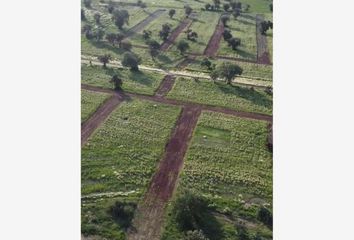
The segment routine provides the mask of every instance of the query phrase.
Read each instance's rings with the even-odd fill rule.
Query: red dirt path
[[[201,109],[197,107],[185,106],[176,124],[176,127],[173,134],[166,147],[164,156],[159,165],[158,170],[154,176],[142,203],[138,207],[137,213],[135,218],[133,221],[133,225],[128,234],[128,240],[141,240],[145,239],[154,240],[159,240],[160,236],[161,228],[163,221],[164,210],[167,202],[171,197],[174,191],[178,177],[183,165],[184,156],[187,150],[189,142],[191,138],[193,130],[197,123],[198,118],[201,112]]]
[[[193,19],[187,18],[186,19],[182,21],[179,25],[171,34],[166,41],[162,44],[160,49],[161,51],[165,51],[174,43],[176,39],[179,35],[186,27],[191,25]]]
[[[218,25],[217,25],[213,35],[209,41],[209,42],[204,52],[204,55],[209,56],[207,57],[215,56],[219,47],[220,41],[222,37],[222,35],[224,31],[224,27],[223,23],[219,20]]]
[[[104,104],[100,106],[92,116],[86,121],[82,124],[81,129],[81,146],[82,146],[86,143],[88,139],[95,130],[110,114],[124,99],[124,97],[120,95],[115,94],[115,95],[108,99]]]
[[[157,97],[161,98],[165,96],[171,90],[173,86],[175,81],[175,77],[172,75],[167,75],[163,80],[160,86],[155,95]]]

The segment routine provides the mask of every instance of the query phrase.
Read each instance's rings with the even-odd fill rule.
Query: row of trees
[[[212,64],[212,63],[208,58],[204,58],[201,63],[201,67],[204,67],[211,71],[209,75],[210,77],[214,82],[220,78],[226,80],[227,84],[231,84],[232,80],[237,76],[241,75],[243,73],[243,69],[239,66],[230,62],[223,62],[218,65]]]

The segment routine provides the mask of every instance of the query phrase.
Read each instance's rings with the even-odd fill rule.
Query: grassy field
[[[85,196],[92,194],[112,192],[118,193],[118,199],[122,199],[128,201],[132,199],[136,202],[146,190],[147,185],[156,169],[158,162],[162,156],[165,145],[170,135],[180,111],[179,107],[160,104],[132,99],[132,100],[121,104],[110,116],[101,127],[100,126],[82,150],[81,175],[82,195]],[[104,201],[103,197],[99,197],[83,205],[82,212],[83,217],[82,222],[82,231],[87,234],[94,235],[98,234],[109,239],[125,239],[120,237],[123,233],[121,228],[117,227],[117,223],[107,215],[107,208],[116,198],[109,202]],[[89,220],[95,217],[95,221]]]
[[[81,90],[81,122],[83,122],[87,120],[96,110],[96,109],[110,97],[110,94],[93,92],[85,90]]]
[[[271,65],[266,65],[250,63],[238,61],[221,60],[209,59],[213,64],[217,64],[223,62],[223,61],[227,62],[231,62],[240,66],[243,70],[242,77],[252,78],[257,79],[272,81],[273,75],[273,70]],[[201,61],[205,58],[203,57],[198,57],[194,62],[188,65],[188,66],[184,69],[194,71],[209,72],[211,71],[206,68],[201,66]]]
[[[194,41],[188,41],[190,48],[187,52],[198,53],[203,53],[209,41],[215,30],[215,28],[217,24],[220,17],[220,13],[216,12],[212,12],[202,11],[197,13],[197,19],[199,20],[194,21],[190,27],[193,31],[197,32],[198,36],[197,41],[193,42]],[[176,38],[176,43],[177,43],[181,40],[187,40],[186,34],[181,33],[177,39]],[[175,45],[170,49],[173,51],[178,51]]]
[[[267,42],[268,50],[271,62],[273,62],[273,29],[269,29],[267,32]],[[273,18],[272,14],[264,14],[265,16],[265,20],[269,21],[268,20],[273,22]]]
[[[237,220],[244,219],[253,224],[246,225],[250,235],[258,234],[268,239],[272,236],[271,230],[256,220],[257,211],[261,205],[272,206],[272,155],[266,147],[267,131],[267,122],[247,120],[218,113],[203,112],[200,118],[191,143],[185,159],[185,163],[177,191],[177,196],[186,190],[191,191],[208,199],[217,223],[221,225],[220,235],[211,239],[238,239],[236,227]],[[163,239],[181,239],[181,234],[175,226],[175,221],[171,216],[172,204],[168,209],[166,225]]]
[[[114,87],[110,81],[113,75],[116,74],[123,80],[123,84],[122,88],[124,91],[143,94],[148,95],[153,95],[156,90],[159,86],[161,82],[164,77],[164,75],[154,72],[146,72],[144,71],[134,72],[127,69],[109,68],[105,69],[100,66],[88,66],[84,63],[81,68],[81,73],[82,83],[89,84],[89,85],[113,89]]]
[[[240,38],[241,40],[241,44],[236,50],[232,50],[232,48],[228,46],[228,43],[223,39],[221,40],[220,45],[218,52],[218,55],[225,56],[233,57],[252,60],[256,60],[257,56],[256,28],[256,24],[255,20],[254,20],[241,16],[236,20],[231,16],[228,23],[228,27],[231,31],[233,37]]]
[[[240,111],[253,112],[268,114],[272,114],[272,97],[268,95],[262,90],[256,89],[252,90],[249,88],[232,85],[228,85],[223,82],[214,83],[209,80],[201,80],[197,81],[186,78],[177,78],[173,88],[167,96],[168,98],[182,100],[187,100],[192,102],[216,106],[224,107]]]

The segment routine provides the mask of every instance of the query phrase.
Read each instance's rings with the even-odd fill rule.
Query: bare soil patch
[[[210,39],[208,44],[204,52],[204,55],[209,56],[207,57],[215,56],[219,47],[220,41],[222,37],[222,35],[224,31],[224,27],[223,23],[219,20],[219,21],[218,25],[217,25],[213,35]]]
[[[171,197],[175,189],[177,180],[181,169],[182,169],[184,157],[188,147],[188,143],[191,138],[193,130],[197,123],[198,118],[201,112],[201,108],[193,106],[185,106],[176,124],[176,127],[170,140],[166,146],[164,155],[157,172],[154,176],[142,203],[138,207],[137,213],[133,221],[133,225],[128,234],[128,239],[134,240],[143,239],[156,240],[160,239],[161,228],[163,221],[164,210],[167,202]]]
[[[167,94],[172,88],[174,84],[175,80],[175,76],[171,75],[167,75],[163,80],[160,86],[155,95],[157,97],[161,98],[167,95]]]

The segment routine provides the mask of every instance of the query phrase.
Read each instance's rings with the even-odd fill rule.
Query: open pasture
[[[209,80],[195,80],[187,78],[180,78],[182,77],[176,79],[174,86],[167,96],[167,98],[181,100],[186,100],[197,103],[228,108],[239,111],[260,113],[267,114],[272,114],[272,97],[264,92],[263,90],[257,89],[252,89],[235,85],[230,85],[219,81],[215,83]]]

